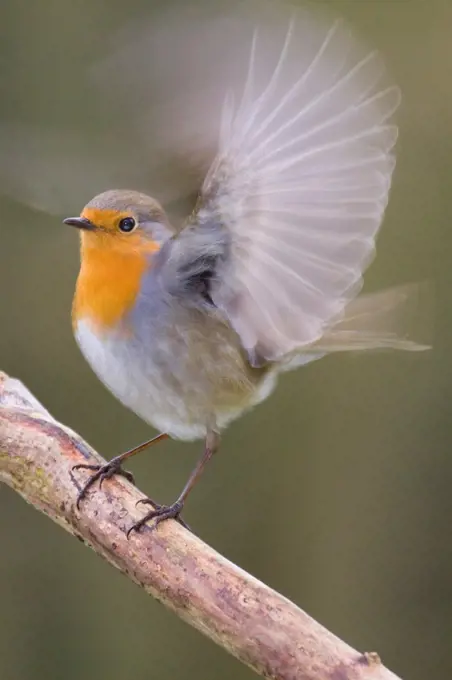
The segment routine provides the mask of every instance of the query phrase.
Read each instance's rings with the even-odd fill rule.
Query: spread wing
[[[383,65],[377,53],[363,51],[341,21],[322,32],[303,15],[300,27],[296,14],[277,45],[275,29],[256,29],[250,42],[249,65],[241,92],[231,91],[225,98],[217,154],[204,181],[197,207],[184,234],[212,234],[212,244],[225,243],[225,233],[229,235],[228,254],[218,259],[209,292],[214,303],[224,311],[250,356],[271,361],[318,340],[329,326],[339,318],[348,302],[358,294],[362,284],[362,275],[373,254],[375,238],[387,204],[394,163],[392,152],[398,129],[389,121],[401,99],[398,88],[382,85]]]
[[[175,12],[163,11],[150,22],[141,19],[115,38],[113,53],[93,70],[94,83],[105,102],[92,108],[103,114],[101,144],[90,138],[85,146],[73,135],[48,133],[0,123],[0,190],[41,209],[64,213],[66,202],[83,204],[90,196],[112,186],[130,186],[153,193],[167,207],[172,201],[176,218],[206,176],[194,214],[178,238],[169,243],[162,273],[168,288],[183,291],[201,291],[201,304],[212,302],[227,316],[252,359],[273,360],[314,343],[337,321],[361,287],[362,273],[373,255],[375,238],[386,206],[394,163],[392,152],[397,130],[389,121],[399,102],[399,90],[383,83],[383,66],[377,53],[363,50],[343,23],[328,24],[314,12],[297,12],[291,22],[282,3],[242,1],[221,4],[205,2],[199,12],[178,3]],[[116,132],[111,120],[123,114]],[[135,106],[118,106],[118,102],[135,102]]]

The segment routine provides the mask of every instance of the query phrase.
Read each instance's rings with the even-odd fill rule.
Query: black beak
[[[80,229],[89,230],[93,230],[97,227],[89,220],[83,217],[70,217],[63,220],[63,223],[69,225],[76,227]]]

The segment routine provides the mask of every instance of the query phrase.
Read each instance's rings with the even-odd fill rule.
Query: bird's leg
[[[139,531],[149,520],[155,520],[154,528],[161,522],[167,519],[174,518],[185,527],[189,528],[180,516],[182,510],[186,499],[200,477],[206,465],[213,455],[218,450],[219,440],[219,436],[217,432],[213,431],[209,431],[206,438],[203,454],[195,467],[177,500],[172,504],[167,506],[156,503],[150,499],[142,499],[137,503],[151,504],[154,508],[141,519],[131,526],[127,532],[127,538],[132,531]]]
[[[167,433],[161,433],[155,437],[113,458],[107,463],[103,465],[97,464],[78,464],[73,466],[72,470],[81,469],[93,470],[94,472],[78,494],[76,504],[79,509],[80,503],[85,497],[89,489],[98,479],[100,488],[104,480],[109,479],[115,475],[119,475],[124,477],[131,482],[134,483],[133,475],[130,472],[123,470],[122,465],[123,461],[135,455],[150,446],[169,437]]]

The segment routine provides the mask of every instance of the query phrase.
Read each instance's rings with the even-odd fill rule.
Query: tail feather
[[[393,349],[408,351],[423,351],[431,348],[430,340],[432,327],[430,317],[432,310],[430,285],[425,284],[409,284],[374,293],[361,295],[348,304],[341,319],[329,329],[325,333],[321,338],[308,348],[304,347],[301,353],[291,356],[284,364],[284,370],[290,370],[320,358],[329,353],[348,351],[363,351]],[[412,337],[424,337],[425,342],[420,342]]]
[[[431,310],[431,304],[425,305],[425,296],[430,294],[429,286],[424,285],[409,284],[374,293],[361,295],[350,303],[345,310],[343,318],[326,333],[315,345],[315,351],[321,350],[330,352],[337,351],[383,349],[397,349],[411,351],[419,351],[430,349],[430,343],[420,343],[411,338],[417,330],[430,335],[431,323],[425,323],[425,312]],[[413,324],[417,327],[413,333]]]

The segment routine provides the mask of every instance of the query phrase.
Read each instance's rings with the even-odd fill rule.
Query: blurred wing
[[[36,124],[0,121],[0,194],[40,211],[59,216],[79,210],[93,195],[112,188],[133,188],[149,194],[149,184],[156,185],[156,175],[162,183],[169,174],[172,178],[171,193],[160,192],[167,212],[177,218],[191,210],[196,199],[193,187],[188,186],[186,165],[181,169],[180,161],[174,156],[166,160],[165,169],[155,167],[155,154],[149,159],[148,153],[124,125],[111,122],[107,129],[101,127],[101,122],[90,131],[77,132],[73,129],[49,127]]]
[[[257,29],[251,42],[248,74],[237,105],[234,92],[228,95],[224,104],[218,152],[203,185],[195,219],[202,225],[209,223],[225,226],[231,235],[230,253],[211,288],[213,303],[223,309],[251,357],[258,361],[276,359],[319,339],[361,289],[363,272],[373,255],[375,238],[387,204],[394,163],[392,152],[398,130],[388,122],[401,100],[398,88],[382,86],[383,67],[378,54],[363,52],[340,21],[322,33],[317,24],[304,15],[300,24],[295,16],[278,43],[274,25]]]
[[[112,160],[107,145],[103,146],[91,141],[87,135],[77,135],[73,131],[62,129],[58,130],[39,125],[6,121],[0,121],[0,193],[37,210],[57,215],[64,215],[87,202],[96,190],[103,190],[109,188],[109,182],[114,174]]]

